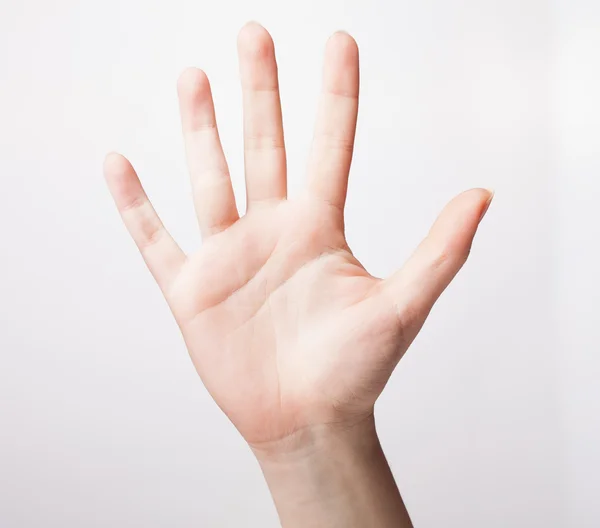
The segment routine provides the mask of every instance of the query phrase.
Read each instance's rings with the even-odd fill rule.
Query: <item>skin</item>
[[[182,126],[197,216],[204,243],[197,253],[186,256],[165,229],[151,205],[131,164],[118,153],[106,156],[105,177],[124,222],[163,293],[179,325],[195,367],[207,389],[253,449],[265,475],[284,527],[412,527],[378,441],[372,409],[394,368],[419,331],[436,300],[466,261],[477,227],[493,196],[488,189],[472,189],[450,201],[416,251],[400,270],[385,280],[371,276],[352,254],[344,235],[344,207],[358,111],[359,72],[357,43],[346,33],[335,33],[326,45],[322,92],[304,190],[291,200],[286,197],[286,160],[274,46],[268,31],[252,22],[240,31],[238,43],[244,112],[244,134],[247,213],[239,218],[226,162],[219,139],[209,82],[202,70],[189,68],[178,81]]]

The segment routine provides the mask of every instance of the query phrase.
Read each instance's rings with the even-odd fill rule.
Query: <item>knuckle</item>
[[[445,243],[437,248],[432,257],[432,261],[431,265],[433,269],[438,269],[446,266],[461,267],[466,261],[470,253],[470,245],[468,244]]]
[[[284,143],[283,139],[277,135],[264,135],[247,135],[245,138],[245,147],[246,151],[276,151],[284,149]]]
[[[352,153],[354,148],[354,138],[343,135],[322,133],[320,137],[321,142],[327,149],[338,150],[345,153]]]

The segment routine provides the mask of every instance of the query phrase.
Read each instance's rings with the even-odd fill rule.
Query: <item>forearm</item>
[[[410,528],[412,525],[379,442],[372,417],[352,427],[324,427],[299,432],[292,438],[276,446],[254,448],[277,508],[283,528]]]

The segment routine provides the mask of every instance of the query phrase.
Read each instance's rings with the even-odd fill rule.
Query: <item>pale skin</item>
[[[322,92],[304,189],[298,196],[287,198],[285,149],[274,45],[267,31],[254,22],[241,29],[238,42],[243,99],[247,211],[240,219],[217,129],[209,81],[201,70],[190,68],[178,80],[181,119],[195,206],[203,242],[199,252],[186,256],[166,230],[151,205],[130,162],[118,154],[107,155],[104,173],[120,214],[176,318],[195,367],[213,398],[245,438],[261,465],[284,528],[384,528],[412,526],[378,441],[373,418],[373,406],[392,372],[422,326],[433,305],[467,259],[475,232],[492,199],[491,191],[475,188],[454,198],[443,210],[428,234],[403,267],[386,280],[371,276],[353,255],[344,238],[344,207],[358,111],[359,72],[357,43],[346,33],[335,33],[326,45]]]

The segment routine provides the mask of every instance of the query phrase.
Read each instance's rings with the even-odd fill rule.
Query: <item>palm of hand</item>
[[[351,415],[368,412],[381,388],[381,367],[373,356],[375,352],[388,359],[400,345],[397,336],[397,322],[392,305],[378,290],[379,280],[371,277],[349,251],[332,211],[304,199],[286,202],[250,213],[229,230],[211,238],[200,252],[188,261],[171,291],[171,299],[194,363],[211,394],[248,440],[254,443],[283,437],[307,425],[335,420],[338,414]]]
[[[359,419],[370,412],[394,367],[422,325],[433,303],[464,262],[478,223],[491,197],[487,191],[475,190],[457,197],[446,209],[427,238],[402,270],[386,281],[372,277],[353,256],[344,239],[343,208],[356,118],[358,87],[358,58],[353,40],[343,33],[330,40],[326,56],[325,87],[309,169],[309,189],[294,201],[285,199],[285,160],[274,55],[269,35],[257,25],[248,25],[240,36],[240,55],[246,117],[247,214],[239,219],[215,126],[210,89],[203,73],[190,69],[181,77],[180,92],[183,128],[201,229],[206,239],[199,253],[186,257],[169,236],[150,205],[129,162],[114,154],[107,159],[106,176],[120,212],[165,296],[179,324],[194,363],[209,392],[249,442],[256,444],[277,440],[314,425]]]

